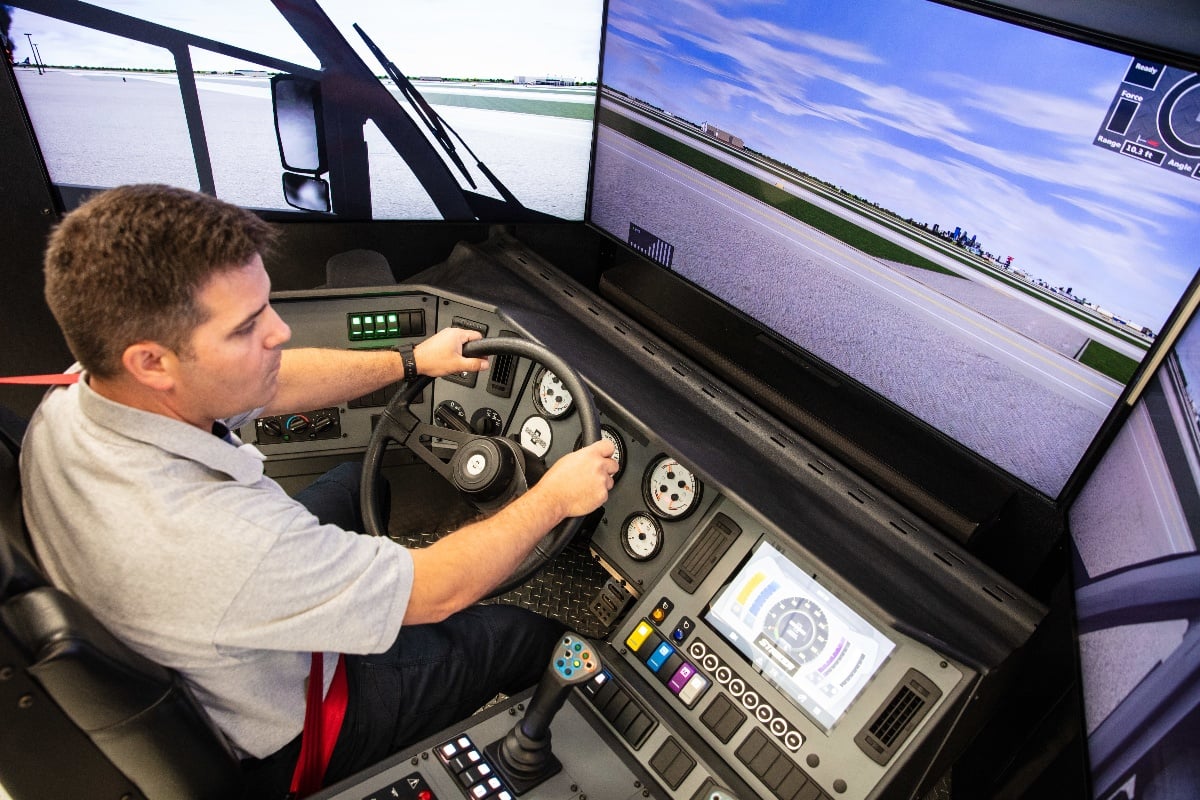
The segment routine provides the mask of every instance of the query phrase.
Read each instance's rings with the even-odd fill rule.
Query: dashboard
[[[590,607],[605,635],[594,643],[604,668],[574,693],[552,729],[563,772],[523,797],[869,798],[925,784],[972,732],[961,725],[962,712],[1030,635],[1044,610],[902,509],[772,422],[720,382],[510,240],[478,245],[406,286],[279,293],[272,304],[293,330],[292,346],[368,348],[415,342],[447,326],[467,327],[488,336],[536,339],[575,367],[592,393],[620,468],[612,493],[590,532],[589,551],[612,578]],[[550,463],[578,445],[581,435],[575,400],[552,371],[521,356],[501,355],[483,373],[454,375],[432,382],[410,408],[426,422],[514,440],[534,458]],[[459,770],[464,752],[479,755],[512,724],[510,705],[478,717],[320,795],[330,797],[512,797],[516,792],[493,774]],[[239,433],[268,456],[268,470],[287,475],[312,458],[361,454],[394,387],[338,407],[305,409],[248,423]]]

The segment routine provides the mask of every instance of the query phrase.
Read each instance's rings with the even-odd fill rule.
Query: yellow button
[[[630,650],[635,653],[638,651],[653,631],[653,627],[647,622],[643,620],[637,626],[634,631],[630,634],[625,643]]]

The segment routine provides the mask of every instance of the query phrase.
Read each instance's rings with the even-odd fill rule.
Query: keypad
[[[440,744],[435,750],[440,761],[456,779],[468,798],[472,800],[513,800],[514,794],[504,783],[487,759],[483,751],[476,747],[469,737],[464,734]]]

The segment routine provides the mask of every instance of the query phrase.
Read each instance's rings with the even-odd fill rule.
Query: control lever
[[[561,763],[551,752],[551,721],[564,703],[573,687],[585,683],[600,671],[601,663],[595,649],[586,639],[574,632],[568,632],[560,640],[553,653],[548,666],[531,699],[524,716],[504,738],[488,746],[486,750],[496,768],[519,795],[561,771]]]

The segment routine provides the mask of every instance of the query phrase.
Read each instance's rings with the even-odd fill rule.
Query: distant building
[[[542,77],[528,76],[518,76],[513,79],[515,84],[542,86],[572,86],[576,85],[576,81],[568,79],[540,76]]]
[[[743,140],[723,130],[704,122],[701,127],[701,132],[726,144],[738,149],[744,149],[745,145]]]

